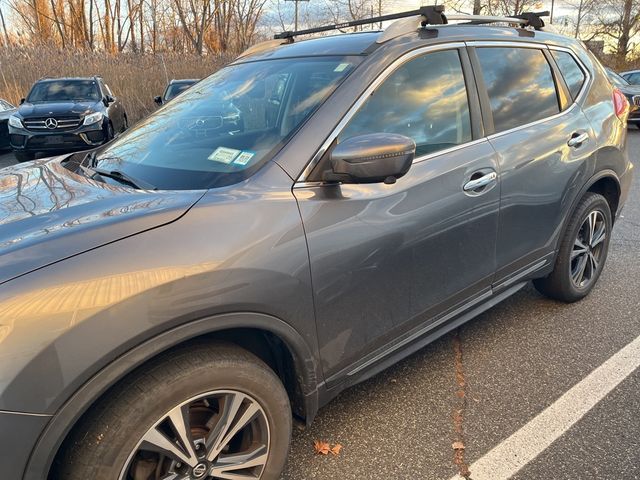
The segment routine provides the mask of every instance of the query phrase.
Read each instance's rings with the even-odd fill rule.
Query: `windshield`
[[[626,80],[616,73],[611,70],[607,70],[607,72],[611,80],[615,85],[620,86],[625,86],[629,85],[629,84]]]
[[[95,160],[102,169],[118,170],[162,189],[198,189],[218,187],[236,183],[247,178],[278,151],[293,133],[335,89],[360,61],[359,57],[314,57],[253,62],[226,67],[192,87],[175,100],[164,106],[99,151]]]
[[[92,80],[66,80],[62,81],[49,81],[36,83],[29,94],[27,101],[31,103],[42,102],[67,101],[99,101],[101,97],[97,83]]]
[[[188,82],[182,82],[170,84],[167,88],[164,97],[164,101],[168,101],[174,98],[181,93],[189,88],[197,82],[195,81]]]

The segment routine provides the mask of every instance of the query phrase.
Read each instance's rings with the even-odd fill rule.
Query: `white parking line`
[[[629,375],[640,366],[640,338],[639,336],[594,370],[586,377],[525,425],[470,466],[471,480],[497,480],[508,479],[540,454],[573,425]],[[459,475],[450,480],[461,479]]]

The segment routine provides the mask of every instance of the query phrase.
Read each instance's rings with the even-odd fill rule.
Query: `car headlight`
[[[11,127],[18,128],[24,128],[22,122],[22,120],[17,116],[13,115],[9,117],[8,123]]]
[[[84,120],[83,125],[91,125],[96,123],[102,121],[104,115],[100,112],[96,112],[85,116]]]

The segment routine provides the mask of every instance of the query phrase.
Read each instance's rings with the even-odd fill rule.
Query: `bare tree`
[[[594,5],[595,15],[595,21],[588,27],[589,35],[588,40],[599,38],[614,44],[614,53],[617,63],[621,64],[626,61],[628,55],[636,45],[632,40],[640,31],[640,0],[603,0]]]

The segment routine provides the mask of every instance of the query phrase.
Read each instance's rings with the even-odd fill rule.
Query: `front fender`
[[[52,462],[65,437],[74,424],[99,396],[124,376],[161,352],[190,339],[206,334],[223,331],[233,328],[254,328],[273,333],[286,344],[292,353],[296,369],[296,375],[302,379],[302,389],[305,396],[305,406],[307,415],[313,417],[318,409],[318,392],[317,388],[320,372],[313,354],[302,337],[287,323],[273,316],[252,312],[239,312],[218,315],[191,322],[165,332],[132,349],[111,363],[81,387],[59,410],[50,420],[40,437],[32,453],[24,475],[24,480],[41,480],[47,477]]]

